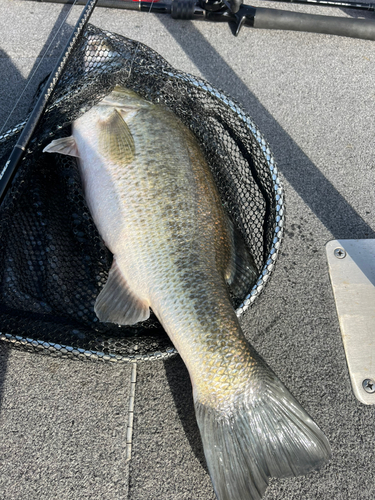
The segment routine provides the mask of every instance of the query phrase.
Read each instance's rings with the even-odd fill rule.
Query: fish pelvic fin
[[[150,314],[149,305],[137,297],[130,289],[114,258],[111,268],[109,272],[108,279],[104,287],[98,296],[95,303],[94,309],[97,316],[100,321],[113,323],[121,325],[131,325],[149,318]]]
[[[79,157],[79,154],[76,142],[73,136],[68,137],[60,138],[53,141],[43,149],[43,152],[53,153],[54,152],[69,156]]]
[[[237,400],[234,409],[227,411],[220,411],[195,400],[196,416],[202,439],[206,461],[218,500],[257,500],[261,499],[267,487],[269,477],[287,477],[303,475],[323,465],[331,456],[329,444],[323,433],[276,377],[273,381],[265,384],[262,394],[255,396],[249,391]]]

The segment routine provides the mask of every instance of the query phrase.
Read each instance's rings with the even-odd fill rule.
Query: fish
[[[99,321],[125,325],[131,325],[147,319],[152,309],[171,339],[187,367],[191,381],[196,416],[208,469],[218,500],[259,500],[266,490],[270,477],[289,477],[303,475],[325,464],[331,456],[330,446],[325,435],[246,339],[232,304],[229,290],[242,291],[245,284],[256,282],[258,271],[244,239],[225,210],[209,166],[195,136],[172,111],[163,105],[150,102],[129,89],[117,86],[110,94],[72,123],[72,136],[53,140],[43,151],[77,157],[86,200],[94,222],[105,244],[113,254],[113,262],[105,285],[97,297],[94,309]]]

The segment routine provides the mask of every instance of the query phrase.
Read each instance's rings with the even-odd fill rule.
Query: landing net
[[[42,153],[43,148],[54,139],[70,135],[70,124],[119,85],[132,89],[148,100],[166,105],[193,131],[205,154],[214,175],[224,206],[242,234],[260,271],[259,278],[243,297],[232,297],[238,316],[253,302],[268,280],[274,266],[282,235],[283,217],[283,197],[277,170],[268,145],[248,115],[231,99],[202,80],[174,69],[158,54],[143,44],[88,25],[73,53],[66,69],[57,86],[50,103],[34,134],[16,177],[0,208],[0,339],[20,348],[48,353],[55,356],[121,362],[166,357],[175,353],[172,343],[153,314],[146,322],[127,327],[100,323],[94,312],[95,299],[106,282],[112,258],[102,241],[93,223],[84,198],[76,161],[70,157]],[[4,165],[22,128],[22,123],[0,136],[0,165]]]

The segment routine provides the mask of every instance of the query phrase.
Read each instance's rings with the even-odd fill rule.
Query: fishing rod
[[[85,6],[61,55],[54,69],[51,73],[35,106],[19,137],[17,142],[12,151],[7,162],[0,170],[0,206],[12,181],[16,173],[19,164],[26,150],[26,148],[54,90],[58,81],[64,70],[72,52],[89,19],[98,0],[86,0]],[[74,4],[75,2],[69,2]]]
[[[375,4],[371,3],[357,2],[345,2],[338,0],[272,0],[285,3],[293,3],[309,5],[324,6],[339,8],[361,10],[375,12]],[[97,7],[140,10],[137,5],[142,2],[136,0],[98,0]],[[56,3],[71,4],[75,0],[33,0],[36,1],[50,3]],[[77,0],[76,5],[85,5],[85,0]],[[134,7],[130,6],[135,3]],[[157,0],[153,3],[159,2]]]
[[[197,19],[230,23],[233,28],[233,33],[237,36],[243,26],[247,26],[258,29],[264,29],[298,31],[326,34],[371,40],[375,40],[375,20],[309,14],[245,5],[239,0],[173,0],[168,3],[161,2],[157,0],[152,2],[140,0],[98,0],[98,6],[104,7],[152,12],[159,14],[169,14],[176,19],[188,19],[193,20]],[[374,10],[374,4],[339,2],[328,0],[295,0],[298,3],[325,5],[360,9],[369,11]],[[73,0],[33,0],[35,1],[55,3],[72,3]],[[293,0],[285,0],[293,4]],[[85,0],[78,0],[79,4]]]
[[[172,0],[169,4],[155,0],[151,1],[135,0],[36,0],[33,1],[79,5],[85,5],[80,17],[65,48],[49,78],[8,160],[0,172],[0,204],[1,204],[31,137],[45,109],[51,95],[66,65],[76,43],[80,35],[83,31],[96,5],[109,8],[118,8],[165,14],[169,14],[176,19],[202,19],[219,22],[227,22],[233,24],[233,32],[237,36],[244,25],[260,29],[270,29],[300,31],[338,35],[371,40],[375,40],[375,22],[371,20],[346,18],[308,14],[243,5],[242,0]],[[330,2],[330,0],[294,0],[300,3],[313,2]],[[355,3],[356,8],[361,5],[369,10],[374,10],[372,4],[363,4]]]

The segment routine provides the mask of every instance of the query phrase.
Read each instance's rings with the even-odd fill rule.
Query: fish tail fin
[[[295,399],[275,376],[271,380],[262,381],[263,390],[249,390],[236,398],[236,402],[231,409],[219,410],[200,402],[195,397],[195,406],[196,416],[202,439],[206,461],[218,500],[259,500],[267,487],[269,477],[287,477],[303,475],[323,465],[331,456],[330,448],[326,437]]]

